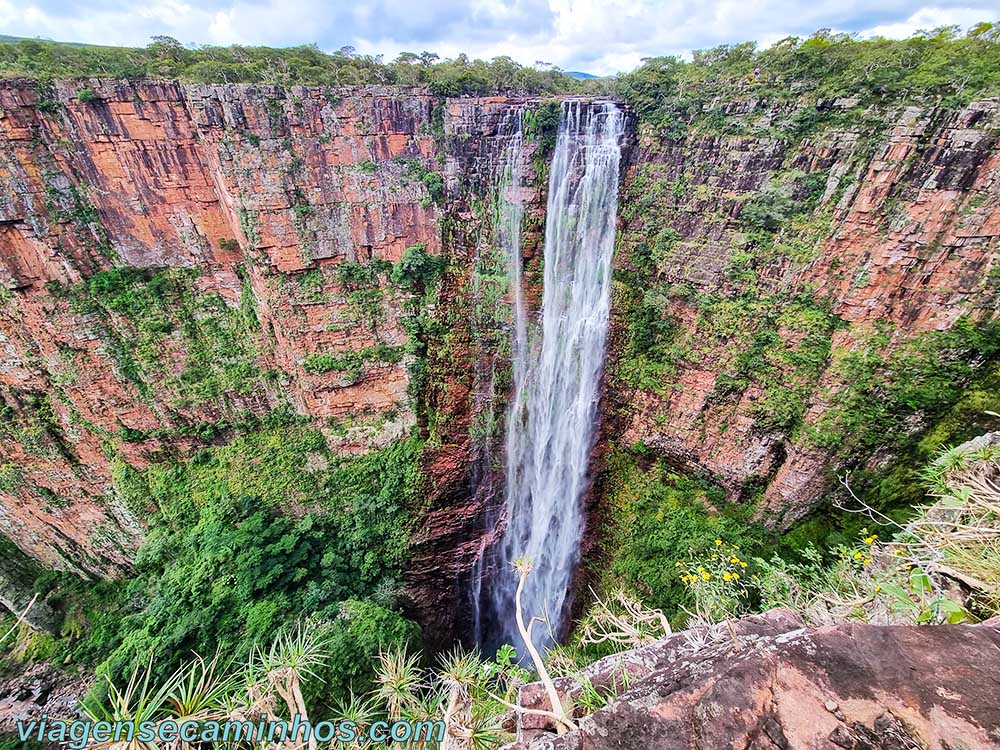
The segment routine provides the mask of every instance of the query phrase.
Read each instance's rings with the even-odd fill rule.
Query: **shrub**
[[[375,363],[384,363],[395,364],[402,360],[404,351],[402,347],[388,345],[380,343],[374,346],[358,350],[349,351],[339,354],[310,354],[303,361],[302,367],[308,372],[315,374],[330,372],[341,372],[348,373],[352,379],[359,379],[363,373],[365,365]]]
[[[444,199],[444,179],[439,173],[427,171],[422,177],[422,181],[427,190],[430,197],[433,202],[440,205]]]
[[[694,614],[703,621],[713,623],[737,617],[749,609],[749,590],[750,576],[747,571],[748,565],[739,546],[730,544],[717,537],[710,546],[696,555],[675,563],[681,582],[685,584],[693,594]]]
[[[557,101],[547,101],[542,103],[534,110],[530,110],[525,113],[524,131],[527,138],[537,142],[540,155],[544,158],[554,151],[557,141],[559,125],[561,120],[561,103]]]
[[[13,463],[2,463],[0,466],[0,492],[12,494],[21,488],[24,484],[24,479],[23,474],[19,466]]]
[[[394,283],[403,288],[420,293],[434,285],[444,268],[444,262],[441,256],[430,255],[426,250],[426,245],[421,243],[405,249],[401,259],[392,269],[392,279]]]
[[[305,694],[311,705],[318,705],[321,701],[330,704],[330,696],[345,697],[352,693],[359,695],[369,692],[373,687],[373,667],[380,651],[395,648],[405,648],[411,650],[420,646],[420,628],[396,612],[384,608],[370,601],[348,599],[321,612],[319,616],[332,618],[319,628],[330,656],[316,674],[318,678]]]
[[[608,494],[614,526],[609,541],[611,558],[606,568],[604,588],[614,588],[622,584],[636,593],[648,604],[666,612],[672,621],[684,620],[682,607],[694,605],[693,591],[680,577],[680,568],[694,557],[715,549],[715,540],[721,538],[744,550],[758,549],[770,539],[768,533],[749,519],[750,509],[726,504],[724,490],[706,480],[681,475],[660,462],[651,461],[630,451],[615,448],[609,460]]]

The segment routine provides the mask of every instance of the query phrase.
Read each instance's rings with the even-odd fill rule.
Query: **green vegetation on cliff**
[[[497,57],[491,61],[471,60],[464,54],[442,62],[434,53],[403,53],[390,63],[383,63],[380,56],[362,55],[349,46],[329,55],[313,45],[285,48],[239,46],[186,48],[170,37],[156,37],[146,48],[135,48],[66,44],[34,40],[0,43],[0,77],[26,77],[39,79],[92,77],[115,78],[174,78],[193,83],[259,83],[281,85],[299,84],[329,86],[369,84],[429,87],[434,94],[445,96],[503,94],[539,94],[579,90],[583,84],[557,70],[539,70],[517,64],[508,57]],[[98,98],[92,90],[89,97],[79,99],[91,103]]]
[[[790,37],[762,50],[750,42],[697,51],[689,63],[674,57],[654,58],[618,81],[618,91],[646,123],[667,134],[679,134],[690,125],[737,134],[742,126],[737,119],[729,119],[724,105],[735,100],[766,100],[770,103],[793,102],[802,97],[831,100],[842,97],[859,97],[859,104],[898,104],[916,101],[941,101],[951,106],[1000,93],[1000,24],[981,23],[963,35],[955,28],[938,29],[903,40],[874,39],[862,40],[824,30],[806,39]],[[838,116],[833,110],[802,110],[777,125],[790,134],[800,134],[814,127],[818,121]]]
[[[941,447],[997,427],[1000,330],[991,320],[993,303],[990,282],[964,280],[955,285],[975,290],[950,328],[916,334],[907,329],[908,305],[891,305],[864,321],[848,314],[858,299],[882,301],[896,282],[866,279],[872,256],[839,257],[827,242],[839,234],[857,188],[889,140],[904,104],[921,104],[920,144],[901,168],[887,199],[870,209],[879,224],[871,230],[880,242],[912,225],[922,260],[934,256],[942,239],[927,235],[909,187],[919,170],[950,166],[949,159],[928,159],[927,152],[964,104],[1000,93],[1000,27],[980,24],[966,35],[943,29],[899,41],[863,40],[822,32],[807,40],[786,40],[765,51],[743,44],[697,53],[691,63],[662,57],[619,79],[620,92],[639,115],[640,158],[624,184],[612,303],[612,394],[622,390],[633,430],[647,424],[649,451],[615,445],[607,476],[609,514],[629,519],[605,549],[603,591],[620,584],[675,616],[677,605],[692,605],[691,588],[649,563],[703,548],[713,532],[743,548],[798,566],[799,552],[814,544],[822,557],[853,544],[864,525],[879,533],[913,516],[923,494],[920,471]],[[816,510],[779,540],[752,526],[727,526],[728,517],[750,518],[781,463],[797,481],[808,475],[814,459],[824,465],[813,475],[803,506]],[[713,458],[721,443],[748,462],[754,448],[771,452],[766,475]],[[848,493],[838,479],[846,477],[859,498],[883,514],[878,521],[837,507]],[[982,187],[954,208],[963,218],[992,203]],[[741,486],[712,490],[713,471],[749,474]],[[981,123],[977,159],[988,159],[994,131]],[[780,525],[790,499],[778,508],[771,497],[764,521]],[[644,524],[634,506],[651,507],[665,519],[659,524]],[[805,565],[801,572],[817,579],[829,571]],[[899,287],[901,293],[920,284],[916,273]],[[848,271],[856,276],[849,291],[843,289]]]
[[[247,394],[260,387],[264,374],[257,364],[259,327],[251,294],[244,288],[239,305],[230,305],[218,295],[201,293],[196,289],[197,269],[148,269],[120,267],[96,273],[83,282],[67,288],[52,282],[48,288],[55,296],[68,298],[73,311],[94,316],[95,329],[116,365],[120,378],[133,383],[145,397],[155,390],[171,394],[173,406],[179,408],[218,399],[229,392]],[[176,348],[184,363],[179,369],[171,348]]]
[[[357,458],[332,455],[319,431],[292,424],[242,434],[226,444],[201,450],[186,461],[166,460],[139,471],[115,453],[111,458],[115,493],[149,527],[129,582],[88,585],[70,575],[44,575],[37,584],[66,609],[63,637],[54,650],[84,664],[101,663],[100,670],[118,678],[152,657],[157,675],[167,675],[191,651],[210,655],[218,649],[238,661],[246,658],[252,646],[302,617],[312,616],[338,623],[333,630],[344,630],[334,686],[342,697],[352,677],[362,682],[370,671],[369,658],[382,638],[412,640],[418,631],[394,612],[397,588],[408,556],[410,519],[421,501],[420,442],[412,437]],[[367,630],[370,634],[360,641],[353,636]]]
[[[744,506],[725,504],[725,491],[708,480],[687,476],[670,468],[640,445],[629,449],[615,448],[609,459],[605,490],[605,511],[610,529],[605,541],[609,564],[602,574],[601,589],[605,591],[624,586],[650,605],[662,609],[673,621],[684,621],[683,607],[692,603],[690,592],[677,576],[677,565],[694,551],[710,548],[716,538],[725,538],[746,549],[759,548],[774,536],[750,520],[751,510]]]

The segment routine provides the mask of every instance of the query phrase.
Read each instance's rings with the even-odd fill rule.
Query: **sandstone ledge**
[[[655,644],[598,661],[583,672],[597,686],[621,685],[621,673],[627,672],[626,687],[608,706],[578,721],[579,730],[559,737],[538,726],[536,716],[522,722],[519,741],[510,748],[537,750],[596,750],[634,748],[653,750],[737,748],[751,750],[827,749],[832,750],[974,750],[1000,747],[1000,618],[977,625],[920,627],[849,624],[807,629],[790,611],[776,611],[719,626],[711,633],[679,633]],[[522,706],[548,708],[538,684],[522,688]],[[570,695],[580,687],[573,680],[561,680],[559,688]]]

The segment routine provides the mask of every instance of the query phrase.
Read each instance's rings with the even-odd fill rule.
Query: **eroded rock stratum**
[[[609,705],[579,720],[579,730],[556,738],[535,716],[524,720],[517,747],[539,750],[593,750],[640,747],[669,749],[748,748],[758,749],[821,748],[852,750],[880,748],[988,749],[1000,744],[1000,710],[996,702],[996,671],[1000,663],[1000,631],[995,620],[972,626],[939,626],[923,628],[849,624],[807,629],[790,611],[774,610],[766,614],[716,626],[709,632],[680,633],[652,645],[600,660],[582,672],[596,686],[618,692]],[[527,707],[548,707],[538,684],[521,689]],[[558,685],[564,693],[579,692],[579,685],[565,680]]]
[[[319,475],[338,456],[363,455],[418,431],[425,501],[413,513],[408,585],[414,610],[425,623],[452,620],[500,488],[482,481],[482,405],[502,417],[507,386],[508,320],[483,308],[483,280],[505,274],[488,252],[510,118],[540,101],[506,98],[442,100],[418,89],[192,85],[94,80],[47,85],[8,80],[0,84],[0,409],[0,531],[42,564],[96,578],[127,572],[143,537],[143,512],[120,491],[130,470],[189,458],[280,415],[320,432],[325,449],[308,450],[299,469]],[[758,520],[788,528],[821,503],[845,466],[879,470],[942,417],[975,423],[977,388],[995,373],[1000,207],[1000,106],[991,100],[952,110],[929,107],[867,112],[848,100],[787,107],[749,100],[718,103],[723,132],[697,127],[669,137],[640,126],[628,143],[620,213],[602,440],[596,450],[594,507],[615,483],[600,460],[608,447],[641,444],[648,455],[720,486],[728,500],[752,503]],[[539,282],[546,157],[537,141],[525,147],[523,263],[528,289]],[[449,262],[435,298],[394,281],[392,268],[411,247]],[[825,126],[803,133],[788,123],[820,108]],[[596,515],[583,549],[587,560],[600,541],[605,519]],[[292,493],[283,503],[293,514],[309,500]]]

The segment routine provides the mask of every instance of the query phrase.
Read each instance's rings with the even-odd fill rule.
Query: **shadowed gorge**
[[[825,32],[762,49],[734,44],[681,59],[653,57],[629,75],[582,81],[505,62],[408,58],[394,62],[306,49],[60,49],[60,45],[0,42],[0,215],[0,631],[10,636],[0,661],[0,736],[18,719],[105,706],[136,673],[159,685],[204,671],[215,653],[288,714],[274,683],[322,720],[365,710],[374,718],[447,717],[451,749],[609,746],[621,726],[636,746],[707,748],[738,741],[782,748],[816,739],[850,750],[904,736],[910,748],[987,747],[998,741],[990,696],[957,687],[991,669],[1000,599],[997,505],[1000,391],[1000,41],[991,26],[878,42]],[[903,696],[878,669],[880,642],[897,648],[915,686]],[[279,666],[297,648],[315,658],[314,676]],[[944,698],[928,686],[945,660],[957,665]],[[518,601],[540,653],[538,668],[514,615]],[[259,79],[265,61],[288,75],[282,85]],[[716,708],[741,716],[739,727],[707,718]],[[841,667],[862,674],[869,692],[838,677]],[[121,76],[67,78],[121,65]],[[238,689],[225,698],[258,711]]]

